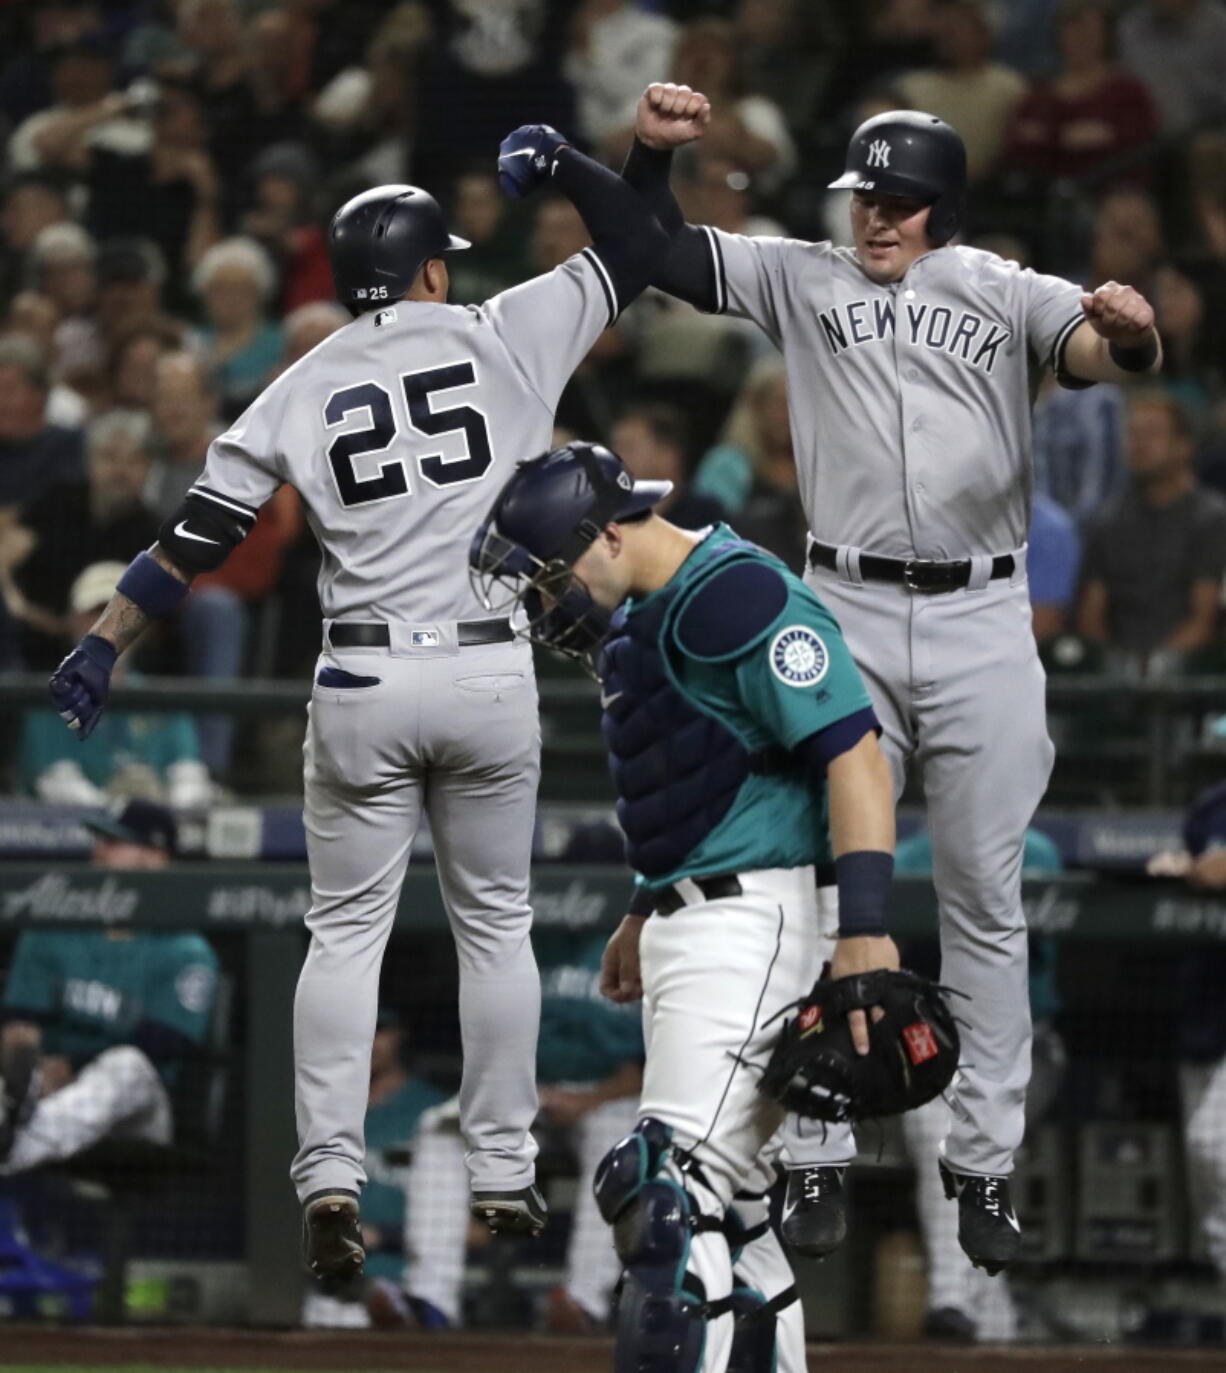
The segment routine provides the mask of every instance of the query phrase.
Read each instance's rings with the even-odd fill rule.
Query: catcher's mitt
[[[801,1116],[835,1122],[898,1114],[919,1106],[939,1095],[951,1080],[958,1064],[960,1043],[956,1024],[947,1004],[948,990],[909,971],[880,970],[838,979],[819,980],[808,995],[793,1005],[798,1015],[786,1022],[757,1089]],[[865,1056],[856,1053],[847,1019],[848,1011],[880,1006],[885,1015],[876,1023],[869,1017],[870,1050]]]

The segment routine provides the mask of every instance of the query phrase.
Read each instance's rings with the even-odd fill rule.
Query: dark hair
[[[619,421],[636,420],[646,425],[655,440],[677,450],[688,465],[691,437],[689,424],[683,412],[676,407],[662,402],[653,402],[632,406],[619,417]]]
[[[71,181],[63,175],[52,171],[40,169],[30,169],[15,173],[5,181],[2,194],[5,199],[21,189],[30,188],[41,190],[62,200],[67,205],[71,195]]]

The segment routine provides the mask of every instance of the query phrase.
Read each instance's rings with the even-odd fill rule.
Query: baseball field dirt
[[[360,1373],[364,1370],[399,1370],[403,1373],[601,1373],[613,1366],[610,1340],[542,1337],[511,1330],[504,1335],[412,1335],[365,1332],[268,1332],[185,1328],[129,1329],[73,1329],[13,1325],[0,1327],[0,1368],[9,1373],[41,1373],[45,1370],[103,1369],[137,1373],[183,1369],[196,1373],[294,1369],[314,1373]],[[963,1347],[950,1345],[852,1343],[810,1345],[810,1373],[1040,1373],[1109,1373],[1164,1373],[1167,1369],[1226,1370],[1226,1350],[1168,1351],[1112,1346]]]

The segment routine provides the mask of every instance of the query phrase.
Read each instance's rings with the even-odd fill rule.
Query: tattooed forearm
[[[91,628],[90,633],[108,640],[121,654],[135,642],[150,622],[150,617],[123,593],[116,592],[98,620]],[[172,562],[158,543],[154,544],[149,553],[161,567],[179,581],[190,584],[193,578]]]

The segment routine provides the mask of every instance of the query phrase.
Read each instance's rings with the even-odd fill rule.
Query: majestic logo
[[[815,686],[824,678],[829,666],[829,658],[825,644],[818,634],[807,626],[793,625],[782,630],[775,636],[770,645],[770,663],[773,674],[786,685],[799,688]]]
[[[413,630],[411,634],[411,646],[418,647],[438,647],[440,640],[439,631],[431,630]]]
[[[939,1050],[935,1037],[929,1025],[921,1021],[904,1027],[903,1036],[911,1062],[916,1066],[937,1056]]]
[[[891,147],[885,139],[876,140],[870,144],[867,161],[867,166],[885,168],[889,166]]]

